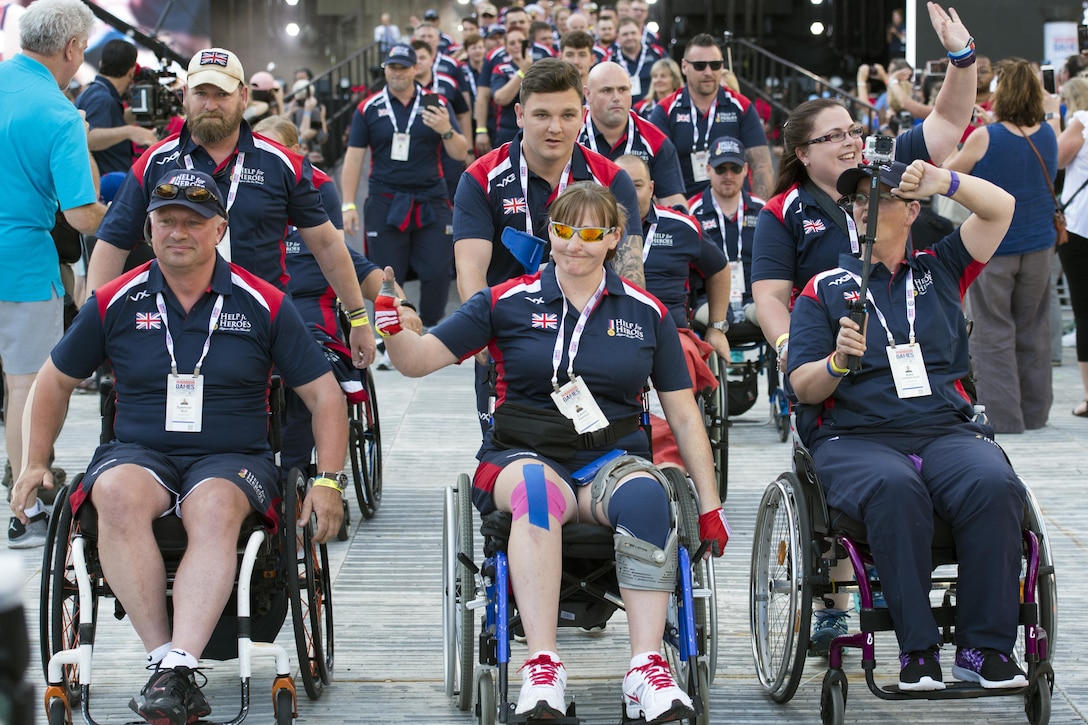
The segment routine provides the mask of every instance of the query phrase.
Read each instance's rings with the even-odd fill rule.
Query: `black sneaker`
[[[955,662],[952,671],[953,676],[962,681],[971,681],[979,683],[983,688],[994,689],[1026,687],[1028,683],[1025,675],[1012,657],[996,650],[986,648],[980,649],[960,647],[957,651]]]
[[[936,645],[926,650],[900,654],[901,670],[900,674],[899,689],[903,691],[932,691],[946,689],[939,660],[939,649]]]
[[[192,693],[196,688],[191,668],[180,666],[172,669],[157,669],[141,691],[139,696],[130,700],[129,707],[152,725],[187,725],[189,718],[189,705]],[[204,707],[210,710],[205,699]]]
[[[190,687],[188,706],[188,717],[187,721],[188,725],[192,725],[211,714],[211,707],[207,700],[201,691],[201,685],[197,685],[195,679],[195,675],[199,673],[206,683],[206,677],[199,670],[193,669],[189,673]]]
[[[19,519],[13,516],[10,520],[7,532],[8,542],[8,547],[14,549],[23,549],[32,548],[44,545],[47,537],[49,516],[49,511],[43,510],[30,517],[28,524],[24,525]]]

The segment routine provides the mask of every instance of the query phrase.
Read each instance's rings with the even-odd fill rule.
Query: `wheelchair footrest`
[[[532,725],[537,723],[551,725],[580,725],[581,721],[575,715],[575,703],[572,701],[568,707],[565,717],[555,718],[551,717],[543,718],[527,717],[523,715],[515,714],[516,707],[516,703],[507,703],[506,719],[501,720],[509,725]]]

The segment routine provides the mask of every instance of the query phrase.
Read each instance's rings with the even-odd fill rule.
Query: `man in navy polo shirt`
[[[583,145],[614,161],[622,155],[636,155],[649,166],[659,205],[687,207],[683,181],[675,147],[660,129],[631,112],[630,80],[626,72],[615,63],[602,63],[591,69],[585,91],[587,110],[586,119],[578,140]]]
[[[506,61],[493,64],[489,83],[493,105],[496,110],[496,143],[500,145],[511,141],[517,133],[519,126],[515,107],[525,74],[534,62],[553,56],[545,49],[536,47],[532,43],[524,44],[528,39],[527,34],[518,28],[508,28],[505,39]]]
[[[231,593],[237,564],[237,541],[243,520],[254,510],[271,532],[278,529],[279,476],[268,441],[268,382],[274,366],[312,410],[319,468],[336,473],[319,473],[300,511],[302,521],[317,515],[316,541],[325,541],[338,531],[342,516],[341,493],[347,438],[345,399],[324,359],[285,293],[217,255],[216,246],[227,231],[227,214],[212,176],[184,169],[171,172],[153,190],[148,208],[151,239],[157,258],[97,289],[38,375],[28,465],[13,491],[12,508],[17,517],[37,487],[53,485],[48,459],[73,389],[107,359],[115,372],[117,401],[113,441],[99,447],[69,502],[76,512],[90,499],[98,512],[98,549],[105,576],[130,618],[156,670],[131,707],[147,721],[179,725],[208,716],[211,708],[195,684],[192,674]],[[154,521],[168,511],[181,515],[189,541],[172,588],[173,618],[168,617],[163,563],[151,529]]]
[[[643,41],[642,29],[638,21],[631,17],[620,18],[617,33],[617,46],[609,54],[609,60],[621,66],[630,79],[632,100],[637,102],[643,99],[650,90],[652,66],[658,60],[665,56],[663,49]]]
[[[347,233],[355,233],[360,226],[354,203],[368,147],[371,160],[365,209],[366,255],[379,267],[391,266],[403,280],[411,266],[421,281],[419,312],[425,326],[437,324],[446,312],[452,266],[451,215],[439,152],[442,148],[455,160],[464,160],[468,146],[448,102],[441,96],[423,90],[415,81],[416,52],[410,45],[398,44],[391,49],[384,64],[386,88],[361,101],[354,114],[341,176],[345,199],[344,222]]]
[[[712,142],[707,171],[710,183],[705,191],[690,201],[690,212],[700,224],[704,239],[709,240],[725,252],[731,269],[729,328],[729,338],[735,341],[757,341],[763,338],[758,326],[747,320],[744,309],[752,303],[751,284],[752,248],[757,217],[766,202],[742,189],[748,172],[743,143],[733,137],[721,137]]]
[[[198,51],[189,63],[185,100],[186,122],[180,133],[170,136],[144,153],[129,172],[97,233],[99,239],[89,263],[87,285],[92,291],[121,273],[129,253],[143,237],[147,205],[160,178],[180,167],[209,173],[215,178],[231,216],[230,227],[218,249],[224,257],[283,290],[287,280],[284,264],[284,240],[290,227],[297,227],[347,309],[358,310],[364,306],[342,235],[330,222],[312,182],[312,168],[308,160],[253,132],[243,118],[250,92],[241,63],[233,52],[219,47]],[[375,346],[373,334],[366,325],[352,329],[351,346],[355,365],[362,367],[373,361]]]
[[[773,187],[773,171],[766,137],[755,107],[747,98],[721,85],[724,62],[721,50],[711,35],[698,34],[689,41],[684,52],[682,71],[687,81],[686,85],[658,103],[649,120],[659,127],[676,145],[685,182],[686,192],[689,198],[702,192],[708,184],[706,165],[711,140],[723,136],[737,137],[746,146],[746,158],[752,169],[752,190],[760,198],[769,198]]]

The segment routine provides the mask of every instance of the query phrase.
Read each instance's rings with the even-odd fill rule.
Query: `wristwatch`
[[[448,140],[453,137],[454,131],[451,127],[449,130],[441,135],[442,140]]]
[[[343,470],[336,472],[321,471],[317,473],[314,479],[314,485],[319,485],[337,488],[342,493],[345,489],[347,484],[347,478]]]
[[[724,319],[719,321],[709,323],[711,327],[720,331],[723,333],[727,332],[730,326],[730,323],[728,319]]]

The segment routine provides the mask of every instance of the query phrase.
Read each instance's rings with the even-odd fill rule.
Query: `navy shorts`
[[[74,512],[89,497],[92,486],[101,474],[117,466],[130,464],[142,467],[173,495],[173,504],[162,515],[174,514],[181,517],[181,504],[189,494],[205,481],[215,478],[220,478],[233,482],[246,496],[250,504],[260,517],[267,530],[274,533],[279,527],[279,509],[282,496],[279,484],[279,473],[271,453],[257,454],[226,453],[197,456],[170,456],[138,444],[115,441],[98,447],[77,490],[72,493],[71,502]]]

